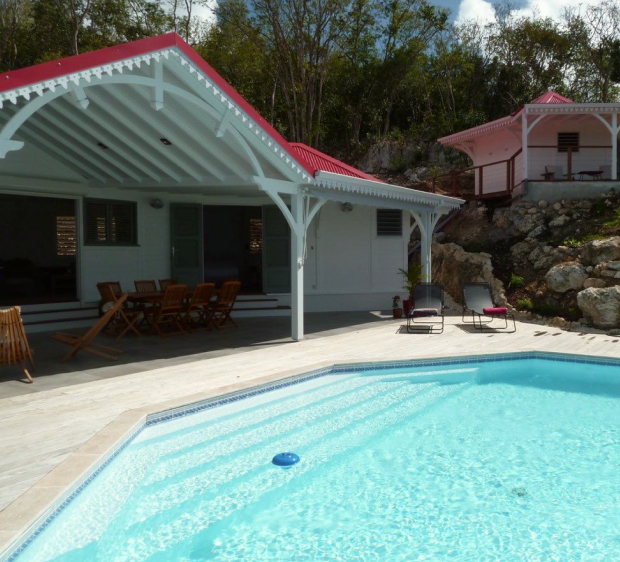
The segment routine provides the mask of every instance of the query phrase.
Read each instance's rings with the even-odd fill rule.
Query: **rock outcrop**
[[[577,294],[577,303],[585,318],[596,327],[605,329],[614,328],[620,325],[620,287],[614,286],[605,288],[589,288],[582,291]]]
[[[445,289],[458,303],[462,305],[462,285],[466,282],[485,281],[491,284],[495,304],[503,306],[506,302],[503,283],[494,277],[490,254],[466,252],[461,246],[453,243],[433,244],[432,250],[433,264],[432,276],[434,281],[442,283]]]
[[[600,240],[595,240],[587,243],[583,246],[581,256],[582,262],[588,265],[596,265],[602,262],[606,262],[620,260],[620,237],[617,236]]]
[[[574,291],[582,289],[588,276],[584,266],[576,262],[568,262],[555,265],[549,270],[545,276],[545,280],[549,289],[557,293],[565,293],[572,290]]]

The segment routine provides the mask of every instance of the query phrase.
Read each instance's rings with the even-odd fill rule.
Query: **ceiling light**
[[[170,141],[166,138],[160,138],[160,140],[164,145],[168,146],[172,145],[171,141]]]

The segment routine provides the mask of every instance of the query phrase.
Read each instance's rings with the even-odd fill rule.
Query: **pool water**
[[[16,559],[20,562],[129,561],[232,561],[255,562],[377,561],[552,562],[620,560],[620,367],[533,358],[330,374],[145,428],[46,527]],[[273,455],[288,450],[301,456],[300,463],[287,471],[270,464]]]

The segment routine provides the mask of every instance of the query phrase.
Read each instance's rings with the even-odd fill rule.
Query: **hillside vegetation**
[[[385,138],[399,143],[414,142],[420,149],[391,165],[400,171],[426,165],[435,138],[508,114],[550,88],[577,101],[616,101],[620,92],[616,83],[620,75],[620,1],[602,0],[598,4],[567,12],[562,20],[517,17],[510,4],[497,5],[495,21],[485,26],[473,22],[453,26],[446,10],[424,0],[170,0],[3,0],[0,4],[0,72],[174,30],[182,35],[207,61],[290,140],[310,144],[356,164],[372,145]],[[463,164],[456,155],[448,159],[447,166]]]

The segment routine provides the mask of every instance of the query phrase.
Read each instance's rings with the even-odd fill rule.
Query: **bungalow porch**
[[[44,315],[53,312],[72,320],[97,306],[96,282],[119,280],[127,291],[136,279],[174,278],[185,284],[240,276],[252,291],[277,303],[277,311],[290,306],[292,338],[303,339],[304,304],[311,310],[367,310],[385,307],[392,295],[403,292],[397,269],[407,266],[407,247],[411,230],[417,226],[422,234],[422,265],[430,279],[430,242],[437,219],[463,204],[461,200],[389,185],[311,148],[289,143],[176,34],[168,34],[3,74],[0,86],[0,214],[5,227],[0,245],[0,305],[24,304],[24,311]],[[46,301],[34,303],[26,297],[37,287],[45,287]]]
[[[462,151],[472,159],[473,167],[453,172],[441,180],[453,195],[458,194],[469,199],[507,198],[519,195],[534,200],[542,198],[589,197],[618,186],[618,140],[620,103],[577,103],[554,92],[550,91],[506,117],[441,138],[438,142]]]

